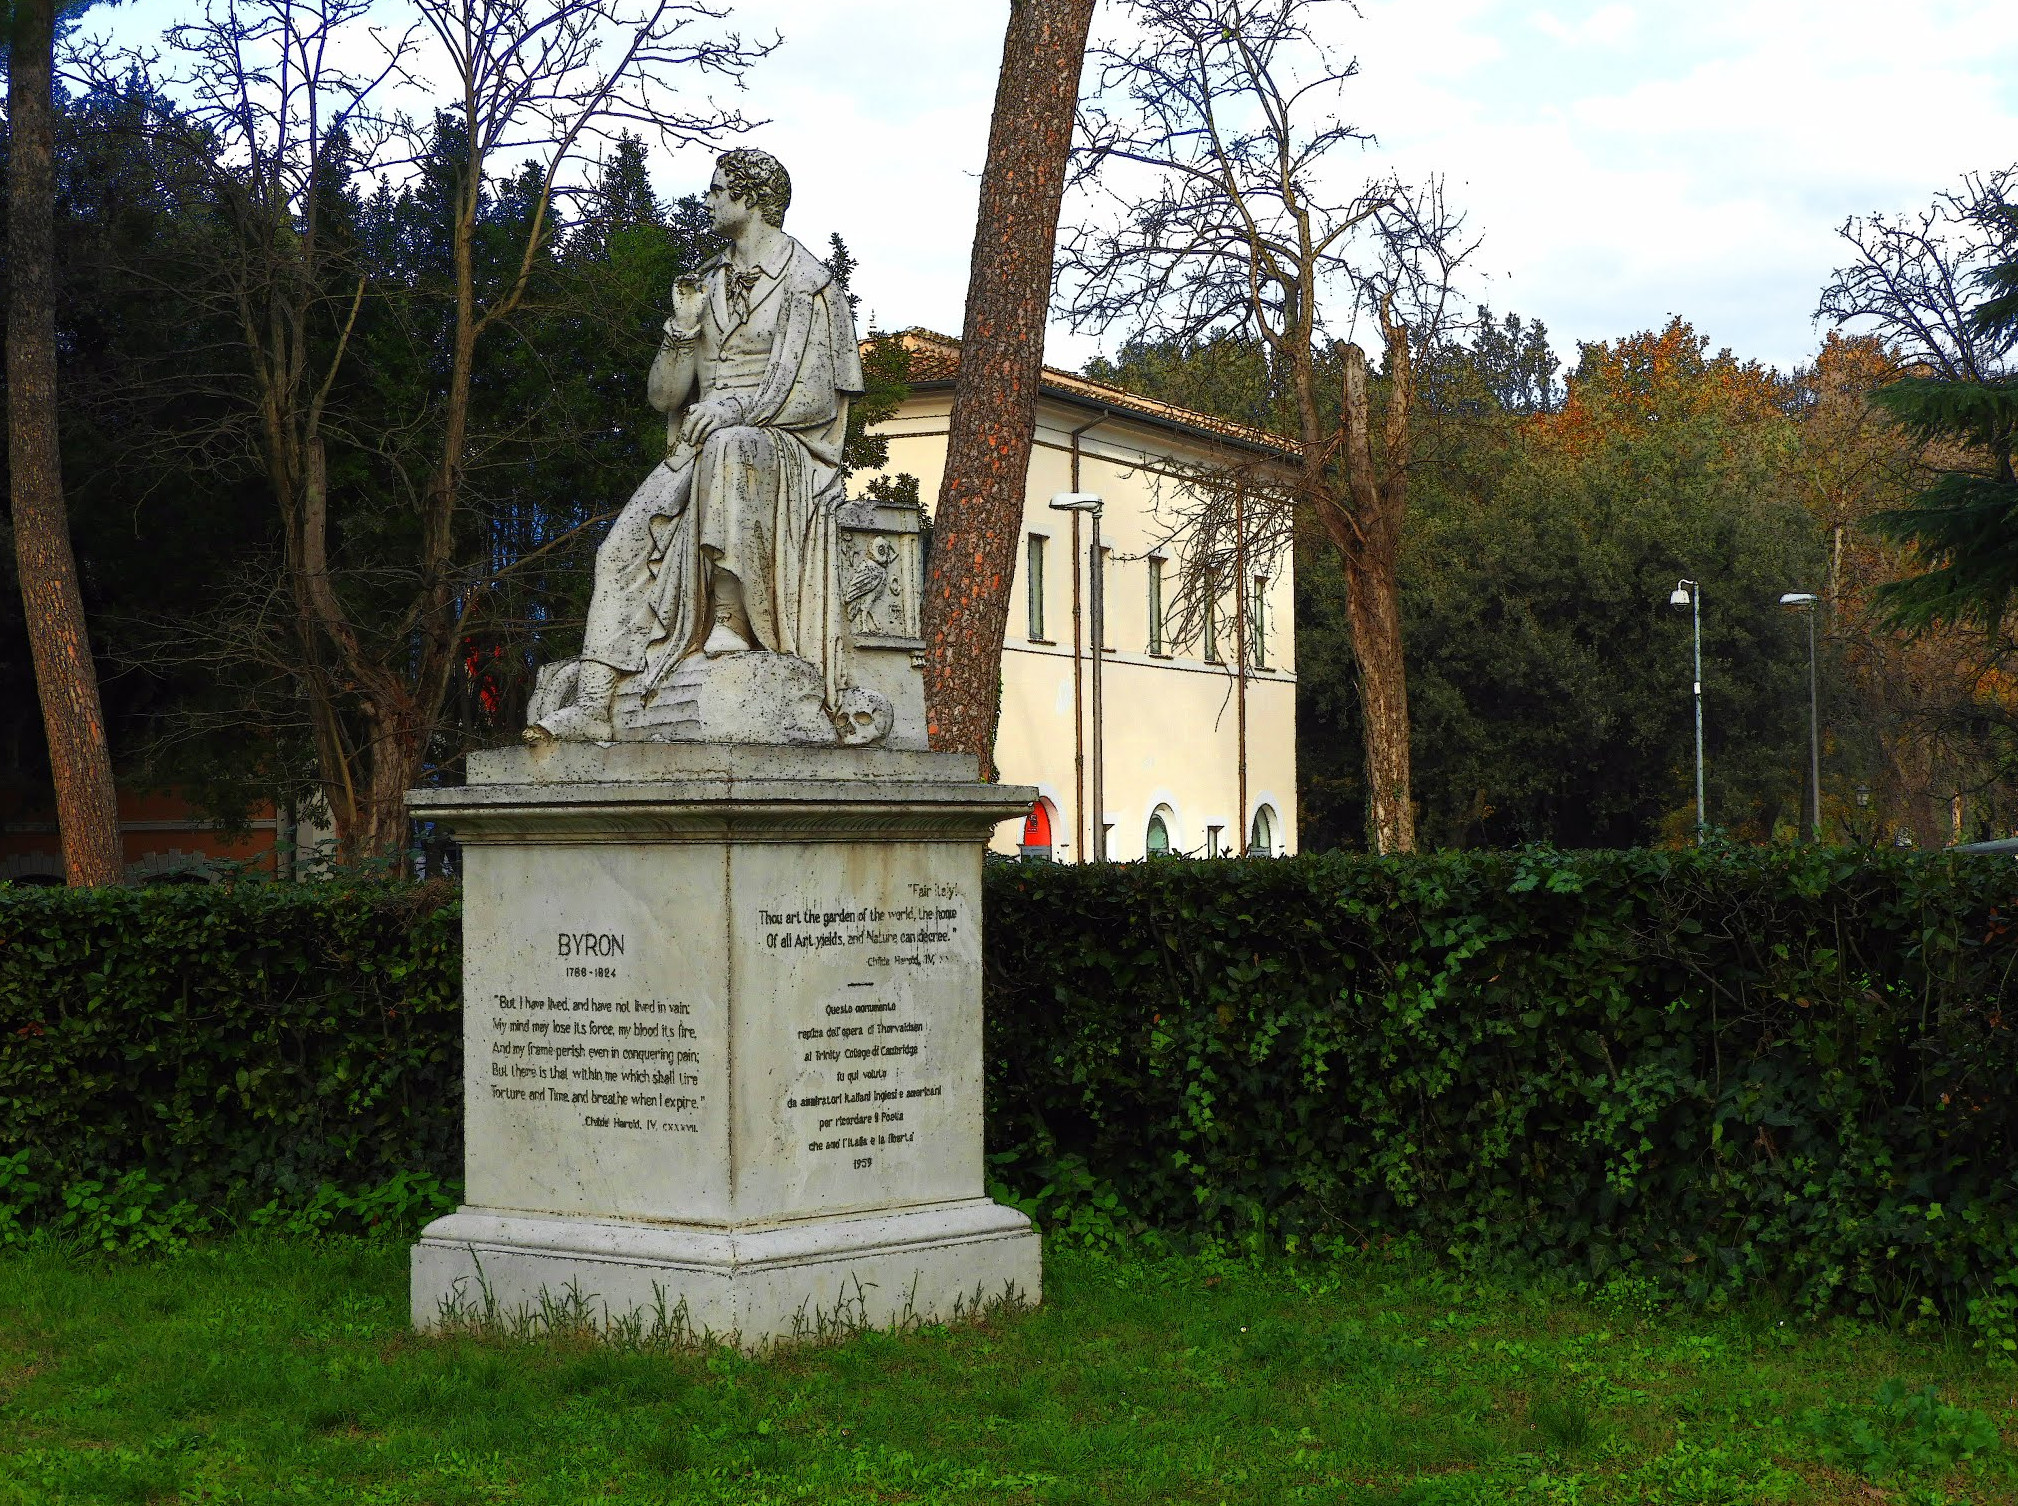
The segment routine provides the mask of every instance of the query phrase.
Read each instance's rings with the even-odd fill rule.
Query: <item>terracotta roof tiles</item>
[[[1153,399],[1049,366],[1041,368],[1040,391],[1053,397],[1109,409],[1160,427],[1174,428],[1204,438],[1221,440],[1290,460],[1301,454],[1297,441],[1243,424]],[[915,327],[897,336],[910,356],[910,381],[913,388],[951,384],[957,375],[961,351],[958,339]]]

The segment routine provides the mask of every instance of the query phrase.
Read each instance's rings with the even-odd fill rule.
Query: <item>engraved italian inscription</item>
[[[780,953],[823,954],[839,961],[852,976],[829,993],[811,997],[792,1026],[799,1060],[795,1086],[783,1107],[807,1155],[837,1160],[851,1171],[872,1173],[887,1156],[911,1157],[919,1148],[921,1111],[944,1097],[934,1027],[924,1003],[934,993],[911,985],[958,963],[954,945],[970,921],[968,899],[957,884],[910,884],[910,904],[855,907],[844,903],[811,905],[796,911],[758,908],[764,947]]]

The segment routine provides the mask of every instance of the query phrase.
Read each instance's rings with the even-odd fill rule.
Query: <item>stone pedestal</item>
[[[1039,1240],[1026,1219],[983,1195],[980,863],[992,827],[1027,810],[1034,791],[975,782],[969,758],[882,749],[750,747],[699,743],[557,744],[473,755],[466,788],[412,793],[413,813],[448,825],[464,845],[466,1207],[429,1225],[412,1255],[412,1315],[418,1328],[492,1300],[506,1311],[577,1298],[604,1321],[681,1311],[689,1328],[753,1346],[845,1324],[944,1319],[1007,1295],[1034,1302],[1040,1294]]]

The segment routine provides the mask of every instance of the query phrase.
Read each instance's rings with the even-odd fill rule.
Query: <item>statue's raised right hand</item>
[[[699,326],[706,301],[706,290],[703,281],[697,277],[680,277],[673,284],[673,315],[671,323],[682,330],[696,330]]]

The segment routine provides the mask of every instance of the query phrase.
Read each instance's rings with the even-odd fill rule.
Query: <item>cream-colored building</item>
[[[1002,704],[996,754],[1003,780],[1037,786],[1043,799],[1024,829],[1001,828],[996,850],[1041,849],[1066,862],[1101,855],[1091,808],[1096,781],[1090,597],[1091,519],[1048,506],[1056,493],[1090,493],[1101,497],[1100,540],[1105,557],[1105,635],[1099,711],[1106,857],[1126,861],[1164,850],[1204,857],[1247,851],[1279,855],[1297,850],[1294,585],[1286,558],[1271,575],[1249,570],[1242,618],[1236,621],[1231,581],[1210,622],[1185,642],[1172,641],[1168,633],[1182,541],[1166,537],[1179,479],[1196,466],[1239,462],[1287,467],[1295,454],[1281,439],[1047,368],[1043,374],[1002,673]],[[876,432],[891,439],[887,473],[915,475],[928,505],[939,489],[959,343],[916,330],[903,337],[912,354],[911,397]],[[1248,646],[1244,674],[1236,643]]]

